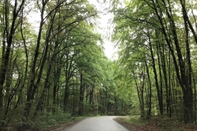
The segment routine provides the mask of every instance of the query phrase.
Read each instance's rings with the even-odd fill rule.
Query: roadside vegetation
[[[114,13],[114,27],[115,25],[113,39],[119,46],[119,58],[117,62],[119,69],[119,78],[122,88],[130,92],[132,97],[131,115],[140,114],[141,119],[147,120],[151,120],[155,115],[162,118],[164,116],[168,117],[170,121],[171,119],[188,124],[194,124],[197,120],[197,105],[196,68],[197,43],[196,24],[196,7],[197,1],[175,0],[133,0],[131,1],[126,1],[124,5],[122,5],[117,1],[114,2],[114,7],[112,10]]]
[[[140,116],[132,116],[128,118],[120,118],[116,119],[117,122],[125,127],[130,131],[195,131],[197,129],[197,125],[195,124],[187,124],[187,125],[183,123],[172,118],[171,118],[164,116],[162,117],[158,116],[154,116],[152,119],[148,120],[141,119]]]
[[[68,1],[62,0],[9,0],[0,1],[0,11],[1,15],[0,20],[0,69],[0,131],[14,130],[23,131],[33,128],[44,129],[51,125],[55,125],[62,122],[70,121],[74,118],[83,116],[98,115],[111,115],[118,114],[120,115],[127,114],[130,106],[130,98],[116,93],[118,88],[114,79],[115,64],[105,56],[103,49],[103,40],[101,36],[97,31],[96,20],[98,17],[98,10],[86,0],[72,0]]]

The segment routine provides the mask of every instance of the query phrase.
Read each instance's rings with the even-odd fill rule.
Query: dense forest
[[[140,115],[142,119],[151,119],[152,115],[165,116],[178,120],[187,124],[196,123],[197,119],[197,103],[196,71],[195,64],[197,64],[197,27],[196,22],[197,4],[197,0],[135,0],[122,2],[117,0],[110,1],[104,0],[110,4],[109,12],[114,14],[112,26],[114,28],[111,39],[118,46],[118,58],[114,60],[107,58],[104,53],[103,45],[104,43],[102,35],[96,30],[100,12],[87,0],[2,0],[0,3],[0,66],[0,131],[15,129],[19,131],[23,131],[31,127],[44,128],[51,124],[56,124],[63,121],[68,121],[74,117],[96,115]],[[39,20],[35,23],[31,21],[32,15],[36,14]]]

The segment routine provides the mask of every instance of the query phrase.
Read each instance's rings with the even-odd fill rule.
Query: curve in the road
[[[113,120],[113,119],[117,117],[115,116],[104,116],[100,117],[96,117],[88,118],[80,122],[69,129],[68,131],[128,131],[128,130]]]

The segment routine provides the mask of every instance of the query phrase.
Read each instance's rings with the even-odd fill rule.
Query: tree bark
[[[159,103],[159,107],[160,115],[163,115],[163,100],[161,94],[162,96],[161,91],[161,90],[159,86],[157,74],[156,65],[154,57],[153,49],[152,45],[152,41],[150,39],[150,35],[148,31],[149,44],[151,56],[152,64],[154,75],[156,88],[157,90],[157,96]]]
[[[83,73],[81,73],[80,76],[80,94],[79,98],[80,96],[79,103],[79,108],[78,112],[81,117],[83,114],[83,112],[84,108],[83,110],[84,106],[83,107],[84,103],[83,105],[84,99],[84,89],[83,85],[84,87],[83,78]]]
[[[152,82],[151,81],[149,69],[147,61],[145,61],[146,71],[148,78],[148,85],[149,89],[149,93],[148,97],[149,95],[148,99],[149,97],[148,102],[148,106],[147,117],[145,118],[150,119],[151,115],[152,101]]]

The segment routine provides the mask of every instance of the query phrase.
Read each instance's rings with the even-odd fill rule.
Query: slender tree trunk
[[[190,59],[191,57],[189,41],[189,29],[188,25],[187,21],[188,22],[185,15],[182,16],[186,19],[184,19],[185,29],[185,35],[186,51],[186,63],[187,69],[185,70],[187,70],[185,78],[188,78],[184,80],[188,80],[184,82],[187,87],[184,88],[186,88],[186,92],[184,92],[185,96],[184,94],[184,102],[185,106],[184,111],[184,122],[187,123],[193,123],[193,118],[194,120],[193,113],[193,99],[192,82],[192,68],[191,59]],[[183,12],[184,14],[184,11]]]
[[[139,83],[138,85],[138,81],[136,77],[134,75],[134,79],[137,91],[139,101],[140,105],[140,108],[141,118],[144,118],[145,116],[144,100],[144,90],[145,76],[144,72],[143,70],[140,74],[139,79]],[[133,76],[135,73],[136,72],[133,72]]]
[[[12,19],[9,19],[11,6],[10,5],[10,1],[6,0],[5,0],[3,5],[4,5],[3,9],[5,14],[3,14],[4,20],[5,21],[1,22],[6,24],[2,26],[5,27],[3,33],[3,37],[2,46],[3,44],[2,51],[2,56],[0,66],[0,110],[4,110],[2,109],[5,108],[4,118],[3,119],[0,123],[1,128],[0,131],[8,124],[9,118],[5,118],[7,117],[8,111],[9,106],[12,98],[14,97],[10,95],[6,105],[6,100],[3,104],[4,93],[3,95],[4,84],[8,85],[9,87],[11,83],[12,82],[7,79],[7,83],[5,83],[6,79],[6,75],[10,75],[11,72],[8,72],[9,67],[10,67],[13,65],[10,63],[11,59],[13,39],[14,34],[18,27],[18,25],[17,20],[18,20],[24,6],[25,2],[25,0],[21,0],[20,5],[17,0],[14,1],[13,10]],[[5,119],[7,119],[8,121],[5,121]],[[11,25],[10,27],[9,29],[9,25]]]
[[[192,72],[193,76],[193,80],[194,94],[194,105],[193,103],[194,107],[194,120],[196,124],[197,114],[197,103],[196,105],[197,99],[197,95],[196,84],[194,72],[193,74]]]
[[[161,53],[160,51],[162,58],[162,63],[161,61],[162,66],[162,70],[164,75],[164,79],[166,92],[166,99],[167,113],[169,116],[170,118],[171,116],[171,106],[170,93],[170,89],[169,85],[171,84],[168,84],[167,73],[166,64],[164,51],[164,47],[163,46],[161,50],[163,51]]]
[[[84,99],[84,89],[83,85],[84,87],[83,78],[83,73],[81,73],[80,76],[80,94],[79,98],[80,96],[79,103],[79,108],[78,112],[81,117],[83,114],[84,109],[83,105]]]
[[[186,2],[185,0],[179,0],[181,4],[183,16],[185,22],[188,23],[190,29],[192,33],[196,43],[197,43],[197,35],[195,30],[190,20],[187,12],[186,5],[185,6]]]
[[[52,77],[56,79],[53,79],[53,84],[54,82],[53,89],[53,112],[54,114],[58,112],[55,111],[58,111],[58,102],[59,104],[58,99],[59,101],[58,96],[59,92],[58,92],[60,88],[60,80],[62,68],[61,66],[55,66],[53,69],[53,75]],[[56,60],[55,58],[55,63],[59,65],[63,65],[62,64],[63,55],[59,56],[58,55]]]
[[[64,99],[64,111],[65,113],[68,103],[69,96],[70,92],[69,94],[70,90],[69,87],[69,83],[74,71],[73,64],[74,64],[73,60],[75,56],[75,54],[69,58],[69,54],[66,54],[66,61],[65,65],[66,63],[65,78],[65,82],[66,86],[65,84]]]
[[[186,114],[184,119],[185,123],[189,123],[193,121],[188,119],[192,119],[191,115],[192,109],[190,106],[193,104],[189,102],[189,104],[188,105],[189,98],[192,102],[191,95],[192,97],[192,91],[190,85],[188,85],[187,81],[191,79],[190,76],[187,76],[186,71],[187,70],[185,65],[183,59],[182,55],[178,38],[176,30],[175,22],[172,13],[173,15],[171,8],[172,7],[169,1],[162,0],[162,7],[158,1],[159,0],[155,1],[152,0],[153,4],[153,7],[160,22],[162,29],[162,33],[164,34],[166,42],[168,46],[172,56],[174,64],[177,77],[179,83],[182,89],[184,100],[184,105],[185,107],[184,114]],[[165,12],[169,20],[170,26],[169,30],[165,28],[169,26],[164,27],[166,26],[163,25],[167,25],[165,20],[162,16],[163,12],[162,8],[163,6],[165,8]],[[170,37],[168,37],[167,30],[168,30],[171,32],[172,32],[173,39]],[[173,41],[173,45],[174,44],[177,56],[177,58],[176,58],[174,49],[173,49],[171,44]],[[168,2],[167,4],[165,3]],[[188,111],[189,110],[191,111]]]
[[[70,93],[69,88],[69,80],[70,80],[67,76],[66,81],[66,82],[64,94],[64,111],[65,113],[68,105],[69,93],[70,95],[69,91]]]
[[[151,114],[152,102],[152,83],[150,77],[149,67],[148,66],[147,61],[145,61],[146,71],[148,78],[148,82],[149,86],[148,84],[149,90],[149,95],[148,99],[149,97],[148,102],[148,108],[147,115],[147,119],[150,119]]]
[[[171,73],[172,75],[171,70],[171,56],[169,52],[168,55],[168,59],[169,61],[167,66],[168,68],[168,84],[169,86],[168,91],[168,95],[167,95],[169,99],[170,100],[166,103],[169,104],[169,115],[171,118],[173,110],[172,107],[172,100],[173,102],[172,97],[172,90],[171,77],[172,79]]]
[[[3,47],[2,58],[2,62],[0,66],[0,109],[4,108],[3,107],[3,86],[4,84],[7,71],[7,67],[9,66],[10,55],[12,48],[11,46],[13,41],[13,37],[17,28],[17,23],[16,25],[17,19],[18,19],[23,7],[24,7],[25,1],[26,0],[22,0],[19,6],[18,5],[18,1],[16,0],[14,4],[13,11],[13,16],[12,21],[9,20],[9,16],[10,12],[9,8],[10,4],[8,0],[5,0],[4,5],[5,3],[5,15],[4,13],[5,18],[5,22],[4,37],[6,38],[3,38]],[[9,30],[9,25],[11,21],[11,27]]]
[[[163,109],[163,82],[162,69],[161,70],[162,67],[161,66],[162,62],[165,62],[163,61],[161,61],[161,56],[160,52],[161,48],[160,49],[160,45],[159,41],[156,45],[156,49],[157,55],[158,59],[157,57],[158,63],[158,69],[159,75],[159,79],[160,87],[159,85],[160,90],[159,88],[160,92],[160,98],[161,104],[162,112],[164,112]],[[156,31],[156,35],[157,37],[157,33]]]
[[[45,4],[47,3],[43,3],[42,8],[41,14],[41,18],[40,27],[37,39],[37,43],[34,55],[32,64],[30,72],[31,76],[30,74],[30,79],[27,91],[26,105],[25,107],[24,116],[26,119],[29,115],[33,99],[34,99],[35,92],[37,88],[36,84],[35,86],[36,72],[36,66],[39,53],[40,46],[41,42],[41,36],[43,28],[44,20],[44,16]],[[24,129],[22,128],[24,127],[21,127],[20,126],[19,131]]]
[[[153,71],[154,73],[155,83],[157,91],[157,96],[159,103],[159,107],[160,115],[163,115],[163,101],[161,96],[162,94],[161,95],[161,90],[159,86],[157,74],[156,65],[154,57],[153,49],[151,40],[150,39],[150,35],[148,32],[149,44],[150,50],[152,62]]]
[[[38,98],[38,103],[36,107],[36,109],[34,115],[35,117],[37,113],[37,111],[42,111],[44,107],[43,108],[44,100],[47,98],[45,98],[47,94],[48,93],[46,93],[49,88],[50,88],[50,84],[51,85],[49,80],[51,75],[53,63],[55,61],[56,55],[56,50],[58,45],[57,41],[55,44],[54,51],[52,54],[51,58],[49,58],[50,60],[49,62],[46,76],[43,89],[41,92],[41,95],[39,99]],[[49,47],[50,45],[49,46],[50,41],[49,41],[52,31],[52,27],[53,29],[55,14],[57,13],[55,13],[51,21],[52,22],[49,27],[48,32],[47,36],[46,34],[45,46],[46,44],[45,48],[42,61],[41,70],[44,66],[45,62],[47,58],[47,56],[50,57]]]
[[[94,98],[93,100],[94,94],[94,86],[92,86],[90,90],[89,101],[90,106],[91,106],[90,112],[93,113],[94,103]]]

